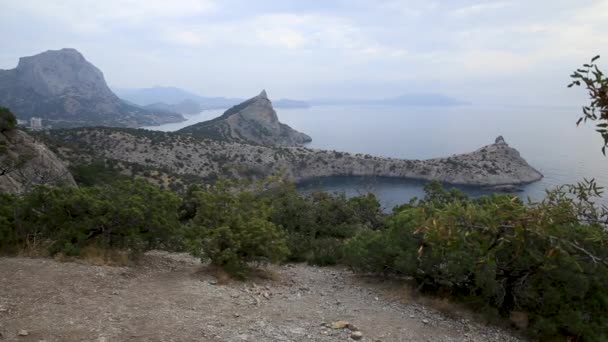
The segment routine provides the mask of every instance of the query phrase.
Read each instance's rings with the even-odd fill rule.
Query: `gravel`
[[[322,268],[299,264],[269,267],[265,277],[246,282],[230,281],[215,278],[213,272],[188,255],[153,251],[146,254],[136,267],[96,266],[73,262],[60,262],[50,259],[0,258],[0,340],[5,341],[302,341],[442,341],[524,341],[511,332],[463,317],[447,316],[404,295],[404,285],[398,282],[360,277],[338,267]]]

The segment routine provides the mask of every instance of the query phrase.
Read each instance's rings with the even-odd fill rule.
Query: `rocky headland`
[[[93,160],[109,160],[134,170],[139,170],[148,174],[169,175],[183,179],[211,180],[223,177],[237,179],[257,179],[272,175],[282,174],[289,180],[297,182],[317,177],[340,176],[376,176],[433,180],[454,184],[486,186],[524,184],[542,179],[542,174],[529,165],[520,155],[518,151],[509,146],[501,136],[493,143],[471,152],[448,157],[423,160],[410,160],[378,157],[369,155],[311,149],[299,146],[265,146],[198,138],[188,134],[170,133],[130,129],[100,128],[81,128],[53,131],[48,138],[61,157],[73,163],[81,163]]]
[[[221,116],[215,119],[195,124],[181,129],[179,133],[189,134],[195,137],[214,139],[223,141],[275,146],[290,146],[303,144],[312,140],[308,135],[296,131],[287,125],[280,122],[271,102],[268,98],[265,90],[258,95],[229,109]]]

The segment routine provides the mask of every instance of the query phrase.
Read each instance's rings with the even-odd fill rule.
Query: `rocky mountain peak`
[[[85,92],[99,96],[115,97],[106,84],[103,74],[100,70],[86,60],[82,54],[75,49],[67,48],[59,50],[51,50],[32,56],[20,58],[16,71],[22,85],[32,88],[39,94],[45,96],[54,96],[62,94],[71,89],[78,88],[80,92]]]
[[[311,141],[310,137],[294,130],[290,127],[280,122],[271,102],[268,98],[266,91],[264,89],[260,94],[229,109],[220,117],[212,120],[200,123],[184,128],[179,132],[190,133],[196,136],[221,140],[241,142],[263,145],[281,145],[285,146],[302,144]]]
[[[55,127],[92,126],[124,126],[133,127],[183,121],[183,117],[179,114],[149,111],[126,103],[117,97],[106,84],[103,73],[96,67],[85,59],[83,55],[75,49],[68,48],[59,50],[51,50],[32,56],[20,58],[16,69],[0,70],[0,105],[9,108],[19,119],[28,119],[32,117],[41,117],[45,125],[50,124]]]
[[[502,135],[499,135],[495,140],[495,144],[503,144],[507,145],[506,141],[505,140]]]

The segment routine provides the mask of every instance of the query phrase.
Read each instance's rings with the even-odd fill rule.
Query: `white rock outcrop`
[[[61,160],[50,150],[42,143],[37,141],[25,132],[16,129],[9,131],[0,133],[0,192],[17,194],[21,194],[30,190],[37,185],[62,185],[77,186],[70,172]]]

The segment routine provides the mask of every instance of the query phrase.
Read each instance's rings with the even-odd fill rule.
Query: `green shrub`
[[[480,308],[493,308],[507,317],[513,311],[525,312],[530,318],[530,333],[544,339],[563,337],[590,340],[605,340],[608,336],[608,323],[604,319],[608,313],[608,295],[605,291],[608,280],[608,234],[600,222],[605,213],[592,211],[589,206],[594,184],[560,189],[548,194],[547,199],[539,203],[526,204],[517,198],[506,195],[487,197],[476,200],[466,200],[460,195],[441,190],[434,185],[428,188],[429,196],[417,203],[401,207],[388,222],[388,228],[383,231],[364,231],[350,241],[345,248],[345,261],[354,269],[361,272],[390,273],[412,276],[422,289],[461,299]]]
[[[71,166],[70,170],[77,184],[84,186],[89,186],[109,184],[119,180],[127,180],[127,177],[121,174],[117,168],[112,165],[100,160],[96,160],[88,164],[79,164]]]
[[[206,191],[196,192],[198,207],[195,215],[188,225],[186,235],[187,243],[192,254],[204,260],[210,260],[212,264],[219,266],[232,275],[239,278],[245,278],[250,268],[250,262],[258,265],[262,263],[282,261],[289,252],[286,245],[284,232],[269,220],[270,216],[270,208],[264,203],[258,200],[252,191],[234,191],[234,185],[226,182],[219,182],[214,186]]]
[[[385,216],[381,211],[379,203],[372,194],[348,199],[344,194],[331,194],[319,192],[304,196],[298,193],[293,184],[281,184],[264,193],[261,197],[268,202],[272,209],[270,220],[285,230],[290,251],[289,261],[305,261],[312,264],[321,265],[331,265],[339,263],[343,256],[343,245],[345,241],[353,236],[361,229],[376,229],[382,226]]]
[[[17,120],[13,113],[7,108],[3,107],[0,107],[0,132],[3,132],[11,130],[15,128],[17,124]]]
[[[105,186],[76,188],[72,187],[47,188],[40,187],[18,200],[6,203],[7,196],[0,198],[0,211],[9,212],[8,219],[0,219],[0,235],[9,237],[10,245],[3,248],[4,252],[12,252],[24,247],[33,240],[46,241],[51,254],[62,253],[68,255],[79,255],[82,248],[93,245],[106,249],[118,249],[129,250],[135,255],[143,251],[155,248],[176,249],[182,241],[177,241],[179,226],[177,211],[180,201],[175,194],[161,190],[143,181],[124,181]]]

